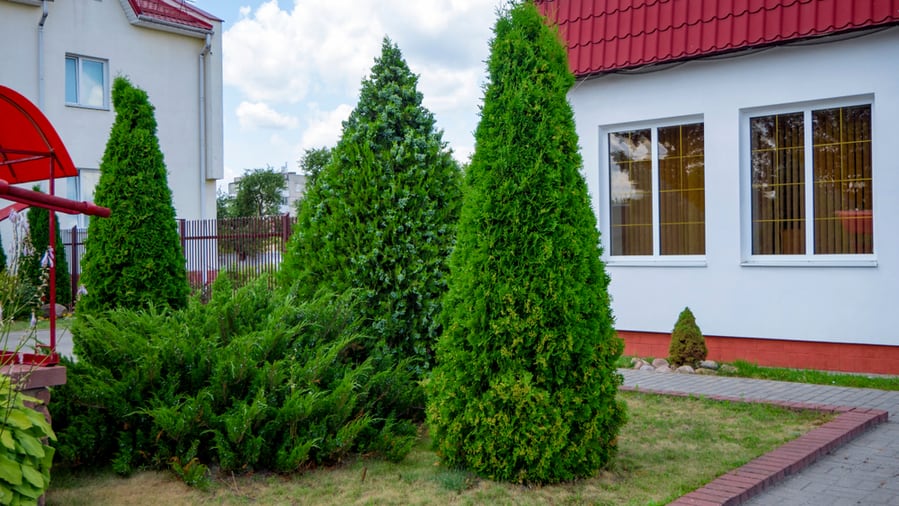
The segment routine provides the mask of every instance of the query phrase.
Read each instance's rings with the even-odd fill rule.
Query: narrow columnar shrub
[[[110,466],[123,475],[141,467],[171,469],[189,484],[201,484],[206,466],[214,465],[228,472],[272,471],[290,472],[337,463],[350,454],[373,454],[397,461],[407,454],[417,437],[414,409],[424,403],[408,364],[389,355],[363,353],[368,336],[361,332],[358,302],[352,292],[339,296],[325,294],[304,303],[270,290],[268,280],[262,278],[234,291],[225,274],[216,279],[208,304],[194,297],[183,311],[121,309],[78,317],[74,341],[78,362],[65,364],[70,367],[67,383],[54,391],[54,423],[59,439],[56,445],[62,465]]]
[[[183,254],[165,164],[156,134],[157,128],[154,111],[146,92],[134,86],[125,77],[117,77],[113,82],[112,99],[116,114],[100,167],[100,178],[95,191],[95,203],[112,209],[110,218],[91,217],[82,265],[82,283],[88,291],[78,303],[79,312],[104,310],[118,307],[145,308],[151,305],[179,308],[186,305],[189,290]]]
[[[30,207],[27,214],[33,253],[24,261],[23,270],[31,285],[37,287],[42,286],[42,262],[49,246],[49,210],[38,207]],[[70,305],[72,298],[70,277],[65,248],[62,242],[58,218],[54,220],[56,248],[54,256],[56,277],[56,302],[66,306]],[[45,303],[49,303],[49,284],[43,288],[43,293],[39,294],[39,298]],[[39,190],[39,186],[33,189]]]
[[[3,248],[2,238],[0,238],[0,271],[5,271],[7,268],[7,258],[5,250],[4,246]]]
[[[615,334],[596,223],[582,174],[572,111],[565,96],[573,81],[558,34],[548,27],[532,3],[520,3],[500,15],[495,27],[488,67],[489,74],[480,121],[476,131],[476,150],[466,174],[465,196],[450,266],[449,289],[442,312],[443,333],[437,347],[437,364],[426,386],[428,423],[438,454],[447,465],[465,467],[487,478],[526,483],[552,483],[588,476],[609,462],[615,453],[618,431],[625,419],[625,405],[615,397],[621,380],[614,366],[624,347]]]
[[[446,289],[446,259],[452,246],[461,198],[459,169],[435,125],[434,115],[422,106],[422,95],[417,89],[417,77],[410,71],[397,46],[386,39],[369,77],[363,81],[359,102],[343,126],[342,137],[313,181],[300,205],[298,220],[281,268],[282,279],[298,288],[298,295],[305,299],[322,289],[339,292],[349,289],[358,291],[364,299],[363,316],[381,346],[401,356],[415,357],[419,374],[431,364],[433,346],[439,333],[438,317],[441,297]]]
[[[687,307],[680,314],[672,332],[669,350],[669,361],[675,366],[688,365],[695,367],[702,361],[706,359],[708,353],[704,337],[691,310]]]

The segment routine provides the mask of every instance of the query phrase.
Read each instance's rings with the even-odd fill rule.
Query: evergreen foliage
[[[32,207],[28,209],[27,216],[33,253],[24,259],[22,269],[29,285],[39,288],[42,284],[42,259],[49,247],[49,210],[39,207]],[[70,273],[66,257],[66,251],[63,245],[60,231],[58,218],[54,217],[56,240],[55,259],[56,273],[56,303],[69,306],[72,301]],[[44,293],[37,295],[44,304],[49,303],[49,284],[43,287]],[[34,190],[39,191],[40,187],[35,185]]]
[[[0,272],[5,271],[7,267],[7,256],[4,248],[2,242],[2,237],[0,237]]]
[[[80,311],[95,311],[119,307],[142,308],[157,305],[179,308],[186,304],[189,291],[185,267],[185,260],[180,241],[166,168],[156,135],[157,126],[152,106],[145,91],[135,87],[125,77],[117,77],[113,82],[112,98],[116,114],[100,167],[100,179],[95,191],[95,204],[112,209],[110,218],[91,218],[82,265],[82,284],[88,289],[77,305]]]
[[[460,172],[435,125],[434,115],[422,106],[422,95],[417,90],[417,77],[409,70],[398,47],[385,38],[380,57],[376,59],[369,78],[363,80],[359,103],[343,126],[343,133],[326,166],[315,177],[302,202],[297,223],[281,268],[282,279],[298,287],[301,300],[323,288],[338,293],[348,289],[359,290],[364,298],[365,317],[383,346],[402,356],[418,357],[420,367],[428,368],[439,328],[435,321],[446,286],[446,259],[452,246],[460,202]]]
[[[626,421],[625,405],[615,397],[622,379],[614,366],[624,347],[614,332],[607,286],[610,282],[600,258],[599,236],[583,176],[573,117],[566,95],[573,82],[562,44],[531,2],[512,5],[496,22],[488,65],[489,77],[476,136],[476,148],[468,171],[456,245],[451,255],[449,285],[441,319],[444,329],[437,348],[437,365],[426,385],[428,425],[438,453],[447,465],[465,467],[486,478],[523,483],[553,483],[591,475],[613,458],[619,427]]]
[[[417,439],[416,408],[424,402],[406,363],[358,352],[369,338],[361,333],[358,305],[351,292],[339,297],[324,294],[305,303],[271,290],[265,277],[236,290],[224,273],[215,280],[208,304],[192,297],[187,308],[175,311],[119,309],[99,314],[80,315],[72,329],[77,362],[66,361],[68,382],[54,390],[53,404],[58,456],[66,466],[112,467],[122,475],[143,467],[170,468],[189,483],[201,483],[206,466],[214,465],[227,472],[277,471],[292,472],[315,466],[335,464],[348,455],[358,453],[377,455],[396,461],[404,457]]]
[[[708,353],[704,337],[696,322],[693,314],[687,306],[680,314],[672,332],[669,350],[669,360],[674,366],[689,365],[695,368],[702,361],[706,359]]]

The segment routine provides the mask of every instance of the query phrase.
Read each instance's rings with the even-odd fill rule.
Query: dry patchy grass
[[[109,473],[68,473],[55,471],[47,505],[260,505],[418,504],[423,505],[464,504],[664,504],[831,419],[830,415],[808,412],[794,412],[766,405],[716,402],[697,398],[682,398],[621,392],[629,407],[630,418],[619,438],[619,456],[610,467],[591,478],[554,486],[530,487],[482,480],[467,472],[444,467],[429,446],[427,435],[402,463],[395,464],[375,459],[357,459],[338,467],[287,476],[260,474],[244,476],[216,476],[208,492],[189,488],[166,472],[142,472],[124,480]]]

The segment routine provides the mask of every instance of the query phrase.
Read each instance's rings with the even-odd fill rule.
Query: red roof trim
[[[130,6],[138,17],[142,16],[157,21],[210,32],[213,30],[213,25],[207,20],[222,21],[182,1],[178,6],[169,3],[164,0],[128,0]]]
[[[571,69],[579,77],[648,65],[692,59],[727,52],[784,43],[813,37],[837,34],[899,23],[899,0],[608,0],[601,2],[590,0],[535,0],[547,19],[559,26],[560,32],[567,43]]]

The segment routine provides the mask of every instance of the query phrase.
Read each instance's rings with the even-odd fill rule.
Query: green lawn
[[[354,504],[618,504],[631,505],[664,504],[763,454],[829,420],[832,416],[811,412],[797,412],[767,405],[717,402],[699,398],[668,397],[634,392],[621,392],[629,407],[629,420],[619,437],[619,454],[612,466],[593,477],[560,485],[537,487],[499,483],[481,479],[467,472],[443,467],[432,450],[426,433],[405,460],[397,464],[375,459],[354,459],[334,468],[320,469],[285,476],[266,473],[213,477],[206,492],[188,487],[166,472],[144,472],[122,479],[109,472],[74,473],[54,468],[47,504],[72,506],[103,504],[175,506],[201,504],[233,505]]]

